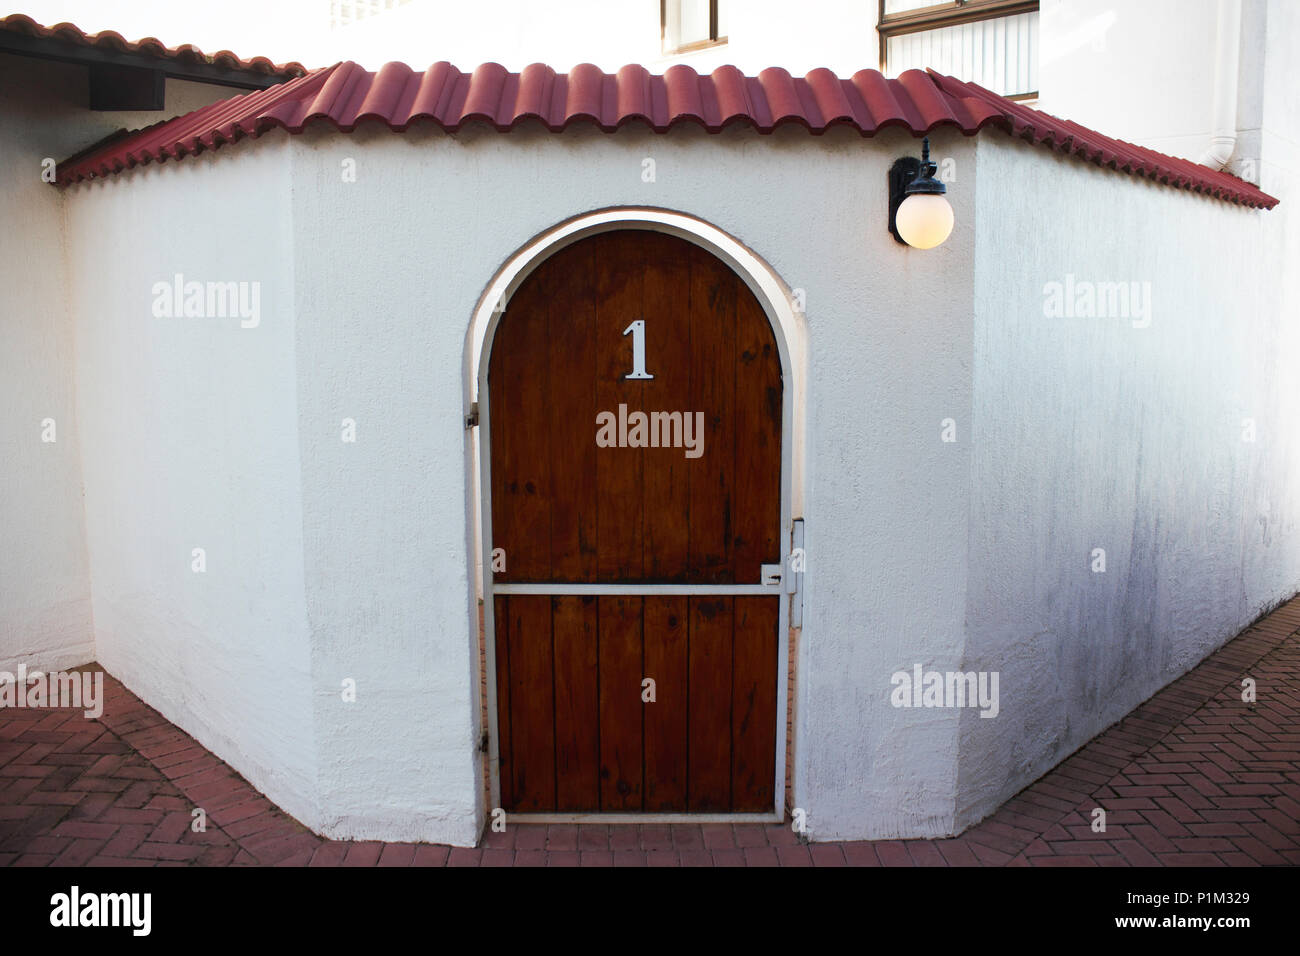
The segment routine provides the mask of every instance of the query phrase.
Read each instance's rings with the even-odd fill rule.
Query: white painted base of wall
[[[0,659],[0,672],[16,673],[20,665],[25,667],[28,674],[36,672],[48,673],[65,671],[95,662],[95,646],[93,641],[83,641],[67,647],[7,657]]]
[[[479,844],[482,831],[475,823],[473,817],[454,807],[435,808],[420,816],[409,813],[392,813],[379,806],[374,813],[363,816],[351,815],[310,828],[319,835],[332,840],[351,841],[373,841],[415,843],[432,843],[462,847],[473,847]]]

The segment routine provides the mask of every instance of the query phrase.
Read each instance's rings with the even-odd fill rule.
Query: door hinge
[[[484,754],[488,753],[489,747],[489,736],[488,732],[484,731],[481,736],[479,747],[479,751]]]
[[[477,401],[471,404],[469,413],[465,419],[465,429],[469,430],[479,425],[479,411]]]

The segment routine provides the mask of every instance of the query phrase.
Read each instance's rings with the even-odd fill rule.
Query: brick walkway
[[[955,839],[801,844],[787,826],[514,826],[471,849],[422,844],[329,841],[319,838],[274,806],[226,765],[106,674],[104,717],[90,721],[73,709],[0,709],[0,865],[357,865],[361,866],[662,865],[832,866],[853,865],[1300,865],[1300,597],[1263,619],[1001,807],[996,814]],[[1258,703],[1242,703],[1240,681],[1249,675],[1257,682]],[[1091,810],[1099,805],[1107,810],[1106,833],[1091,832]],[[206,832],[193,833],[191,811],[202,806],[209,821]]]

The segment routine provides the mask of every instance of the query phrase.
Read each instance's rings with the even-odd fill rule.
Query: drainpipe
[[[1216,170],[1225,168],[1234,151],[1237,138],[1237,95],[1239,72],[1239,53],[1241,30],[1241,0],[1219,0],[1217,15],[1217,48],[1215,57],[1213,133],[1209,147],[1198,162]]]

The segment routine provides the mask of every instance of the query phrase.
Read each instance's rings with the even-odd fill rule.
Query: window
[[[880,0],[879,32],[881,69],[892,78],[909,69],[927,67],[977,84],[1014,99],[1029,99],[1037,97],[1039,41],[1039,0]]]
[[[727,43],[727,35],[725,15],[729,0],[661,0],[661,28],[662,50],[666,54],[682,53]]]

